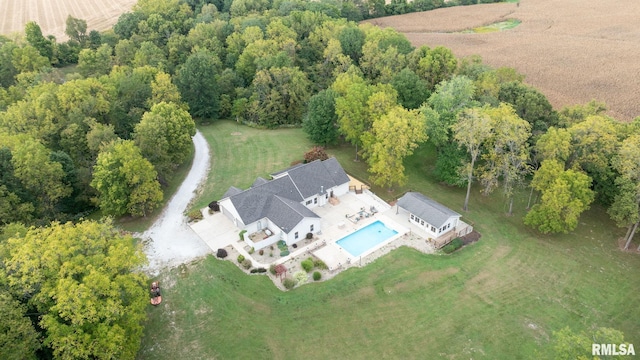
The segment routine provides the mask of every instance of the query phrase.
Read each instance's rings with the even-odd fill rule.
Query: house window
[[[314,230],[314,226],[312,223],[310,226],[310,232],[313,232]]]
[[[312,202],[312,200],[308,200],[307,202],[306,200],[306,205],[310,205]]]
[[[411,220],[415,220],[414,217],[414,216],[412,213],[410,216]]]
[[[436,230],[434,226],[431,226],[431,231],[435,233]]]
[[[314,201],[314,205],[315,204],[319,203],[318,202],[317,196],[316,199],[315,197],[313,203]]]
[[[300,238],[299,237],[299,233],[297,232],[295,232],[294,237],[296,239]]]
[[[424,225],[424,221],[422,220],[420,220],[420,224],[423,225]]]

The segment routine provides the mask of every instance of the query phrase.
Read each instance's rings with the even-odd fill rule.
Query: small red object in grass
[[[151,295],[151,299],[150,301],[153,306],[160,304],[162,302],[162,298],[160,290],[159,282],[153,282],[151,285],[151,291],[150,289]]]

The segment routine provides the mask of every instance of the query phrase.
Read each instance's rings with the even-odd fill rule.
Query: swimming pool
[[[335,242],[353,256],[359,256],[397,234],[399,233],[392,229],[388,228],[385,224],[378,220]]]

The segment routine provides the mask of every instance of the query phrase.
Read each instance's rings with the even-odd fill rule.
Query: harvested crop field
[[[610,115],[620,120],[628,121],[640,115],[640,0],[522,0],[518,3],[505,3],[446,8],[425,12],[374,19],[367,21],[383,27],[392,27],[405,34],[414,45],[445,46],[452,49],[457,56],[462,57],[477,54],[483,58],[484,62],[494,67],[506,66],[514,68],[526,75],[526,82],[536,87],[546,95],[555,107],[584,103],[594,99],[606,102],[610,109]],[[519,26],[505,31],[489,33],[461,33],[461,31],[502,21],[514,18],[522,22]]]
[[[2,21],[0,21],[0,34],[10,34],[14,32],[22,32],[26,23],[30,21],[36,21],[40,26],[44,35],[53,35],[59,40],[66,40],[65,29],[65,21],[68,15],[87,21],[88,30],[106,30],[114,25],[121,14],[130,10],[138,0],[61,0],[57,1],[49,0],[0,0],[0,12]]]

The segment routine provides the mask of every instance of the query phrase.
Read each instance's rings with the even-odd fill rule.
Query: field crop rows
[[[0,5],[0,11],[2,15],[0,23],[0,33],[7,35],[16,32],[22,32],[27,21],[36,21],[42,29],[44,35],[54,35],[59,41],[67,39],[64,33],[65,27],[65,21],[68,15],[87,20],[88,30],[105,30],[111,27],[122,13],[129,11],[137,0],[61,0],[57,1],[47,0],[1,0]]]
[[[633,0],[605,1],[596,0],[522,0],[518,3],[503,3],[445,8],[432,11],[368,20],[372,23],[384,27],[392,27],[406,34],[413,45],[444,46],[451,48],[457,56],[480,55],[487,64],[495,67],[506,66],[515,68],[526,76],[526,82],[541,90],[556,107],[585,103],[593,99],[606,102],[610,109],[609,114],[621,120],[630,120],[640,115],[640,102],[637,97],[640,86],[640,46],[640,2]],[[516,19],[522,21],[520,25],[507,31],[488,33],[461,33],[461,31],[507,20]]]

